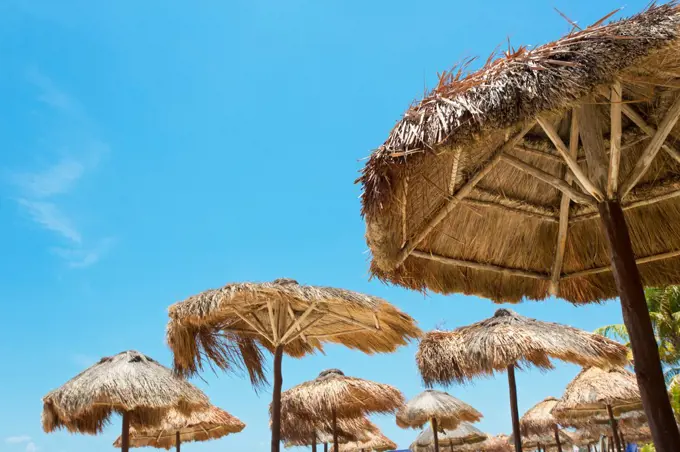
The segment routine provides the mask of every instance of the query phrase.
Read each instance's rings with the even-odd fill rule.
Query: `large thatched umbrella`
[[[674,142],[680,135],[676,122],[680,116],[680,56],[680,7],[672,2],[653,6],[629,19],[607,24],[605,19],[543,46],[511,48],[499,55],[493,54],[479,71],[467,73],[465,65],[443,74],[436,88],[419,103],[412,105],[367,162],[360,179],[368,241],[373,257],[371,270],[378,278],[418,290],[428,289],[441,293],[463,292],[511,302],[556,295],[575,303],[595,302],[620,296],[624,320],[629,332],[643,398],[658,452],[680,451],[680,438],[665,391],[659,356],[642,287],[680,283],[680,177],[680,152]]]
[[[585,419],[608,416],[617,450],[622,450],[615,416],[628,412],[641,410],[642,404],[640,394],[635,376],[630,372],[622,368],[613,368],[606,370],[592,367],[583,369],[566,387],[564,395],[554,407],[552,412],[556,419],[567,426],[571,422],[576,423],[581,422]]]
[[[148,446],[169,449],[173,446],[180,452],[180,444],[188,442],[205,441],[212,439],[217,439],[232,433],[237,433],[245,429],[245,424],[234,416],[219,408],[212,406],[207,409],[197,410],[188,415],[174,409],[169,411],[163,419],[159,426],[151,429],[147,428],[136,428],[133,423],[130,428],[130,447],[143,447]],[[122,435],[114,443],[114,447],[120,447],[122,443]]]
[[[483,417],[476,409],[443,391],[429,389],[416,396],[399,409],[396,416],[397,425],[403,428],[421,428],[429,422],[434,433],[434,452],[439,452],[439,443],[437,433],[439,429],[454,429],[461,421],[477,422]]]
[[[313,380],[299,384],[282,393],[281,400],[281,408],[283,412],[298,418],[313,420],[331,420],[334,437],[334,451],[338,451],[338,419],[359,417],[372,413],[393,413],[404,404],[404,397],[399,390],[389,385],[353,377],[345,376],[343,372],[337,369],[330,369],[321,372],[318,377]]]
[[[283,411],[281,425],[281,439],[285,442],[286,447],[293,446],[311,446],[313,452],[316,452],[316,444],[333,442],[333,427],[332,420],[323,418],[313,419],[306,417],[298,417]],[[337,419],[336,426],[339,443],[368,440],[368,433],[374,433],[378,432],[378,428],[364,417],[355,417],[351,418],[341,418]]]
[[[535,366],[542,369],[552,369],[551,358],[559,359],[583,365],[607,366],[612,363],[621,364],[626,362],[627,349],[623,345],[599,335],[556,323],[540,321],[521,316],[508,309],[500,309],[490,318],[449,332],[435,331],[427,333],[420,343],[416,358],[422,378],[427,385],[469,381],[480,375],[490,375],[496,372],[508,371],[511,408],[516,451],[521,451],[515,375],[515,367]]]
[[[440,430],[439,443],[442,446],[449,446],[449,449],[454,449],[459,446],[466,445],[477,444],[486,440],[488,436],[468,422],[460,422],[456,428],[448,430]],[[426,428],[421,431],[414,442],[411,446],[412,450],[432,447],[434,451],[434,442],[435,434],[430,424]]]
[[[553,434],[557,451],[562,452],[562,446],[560,438],[560,428],[551,411],[558,401],[555,397],[548,397],[531,408],[520,418],[520,429],[522,436]]]
[[[339,450],[341,452],[381,452],[389,450],[396,449],[397,445],[376,428],[375,430],[368,434],[368,438],[362,441],[350,442],[340,445]]]
[[[382,299],[342,289],[300,285],[292,279],[280,279],[267,283],[234,283],[215,290],[209,290],[170,307],[167,340],[174,354],[175,370],[183,375],[191,375],[201,370],[205,358],[225,370],[239,364],[246,367],[254,384],[261,383],[265,378],[260,347],[274,353],[274,379],[272,413],[272,452],[280,451],[280,399],[282,383],[281,362],[284,353],[294,357],[301,357],[316,350],[321,350],[323,342],[338,343],[367,353],[391,352],[411,339],[419,336],[420,332],[413,319]]]
[[[209,404],[208,398],[197,388],[186,381],[174,375],[171,370],[161,365],[152,359],[136,351],[126,351],[110,357],[103,358],[96,364],[82,372],[59,388],[48,393],[43,399],[42,425],[45,432],[51,432],[60,428],[65,428],[71,432],[93,434],[100,433],[114,412],[122,415],[122,430],[121,451],[127,452],[129,447],[129,431],[131,423],[142,428],[153,428],[159,425],[171,410],[176,410],[185,415],[190,415],[193,411],[207,408]]]

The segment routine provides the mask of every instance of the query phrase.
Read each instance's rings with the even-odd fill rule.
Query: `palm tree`
[[[659,352],[661,360],[665,367],[665,376],[668,384],[676,375],[680,375],[680,286],[669,286],[661,288],[649,288],[645,290],[647,304],[656,338],[659,345]],[[598,328],[595,332],[604,336],[622,341],[630,350],[630,340],[626,327],[622,324],[613,324]]]

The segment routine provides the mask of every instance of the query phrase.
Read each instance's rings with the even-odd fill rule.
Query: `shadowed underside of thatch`
[[[340,371],[336,369],[330,369],[322,372],[313,380],[298,385],[283,392],[281,396],[281,411],[299,418],[331,420],[334,412],[338,418],[350,418],[363,416],[372,413],[393,413],[404,404],[404,397],[399,390],[389,385],[353,377],[346,376]]]
[[[279,279],[271,282],[259,283],[233,283],[216,290],[209,290],[169,307],[170,320],[167,331],[167,341],[173,351],[175,370],[182,375],[191,375],[201,370],[205,360],[223,369],[246,368],[254,384],[265,382],[264,363],[261,348],[271,351],[280,343],[284,348],[284,352],[293,357],[300,357],[321,349],[324,342],[336,343],[368,353],[391,352],[421,334],[412,318],[380,298],[346,290],[327,287],[301,285],[290,279]]]
[[[522,435],[541,435],[553,433],[557,423],[551,412],[558,401],[555,397],[548,397],[531,408],[520,418],[520,429]]]
[[[557,444],[555,437],[554,432],[539,435],[533,434],[532,435],[522,436],[522,447],[528,450],[537,448],[538,446],[550,448],[556,446]],[[567,449],[567,446],[572,444],[572,438],[565,432],[560,429],[559,434],[561,444],[564,449]]]
[[[171,409],[175,409],[187,416],[194,410],[207,408],[209,404],[208,398],[197,388],[186,381],[174,375],[171,370],[163,366],[147,356],[135,351],[126,351],[114,356],[104,358],[43,398],[42,424],[45,431],[50,432],[60,428],[65,428],[71,432],[94,434],[101,432],[113,413],[129,412],[131,424],[146,428],[152,428],[159,424]]]
[[[470,381],[476,377],[505,371],[509,365],[524,367],[535,366],[542,369],[552,369],[551,358],[583,365],[608,366],[612,364],[624,365],[627,361],[627,350],[623,345],[602,336],[564,325],[527,318],[507,309],[498,309],[493,317],[452,331],[435,331],[426,333],[420,343],[416,359],[423,381],[428,385]]]
[[[406,112],[383,145],[369,158],[359,182],[363,185],[363,212],[367,225],[367,239],[373,258],[370,271],[380,279],[418,290],[474,294],[504,302],[546,298],[550,293],[576,303],[600,301],[617,295],[597,208],[597,194],[608,191],[597,163],[585,149],[601,149],[605,180],[610,154],[619,156],[616,176],[619,193],[607,194],[608,199],[620,197],[644,284],[652,286],[680,282],[680,237],[673,228],[680,219],[680,152],[676,143],[680,133],[677,122],[680,81],[680,9],[673,3],[655,6],[631,18],[609,24],[601,23],[532,50],[524,46],[488,62],[480,71],[464,76],[447,73],[433,92]],[[655,155],[649,167],[635,181],[640,157],[648,151]],[[651,137],[664,130],[658,145]]]
[[[485,440],[488,436],[468,422],[461,422],[455,429],[438,432],[438,442],[441,448],[444,446],[459,446],[469,444],[478,444]],[[416,441],[412,444],[418,447],[428,447],[434,444],[434,435],[431,425],[426,428],[417,436]]]
[[[436,390],[429,389],[417,395],[400,408],[396,416],[396,421],[397,425],[403,428],[421,428],[434,418],[437,420],[437,427],[444,429],[453,429],[461,422],[477,422],[481,420],[482,416],[476,409],[445,392]]]
[[[635,375],[622,368],[613,368],[606,370],[593,367],[583,369],[566,387],[564,395],[555,406],[552,412],[556,419],[563,425],[581,425],[584,420],[608,417],[607,406],[611,406],[614,414],[618,415],[632,411],[641,411],[642,405],[640,393]]]
[[[150,447],[170,449],[176,445],[176,434],[179,430],[181,443],[212,440],[217,439],[232,433],[237,433],[245,429],[245,424],[234,416],[212,405],[208,410],[196,410],[188,416],[176,410],[170,410],[163,419],[158,427],[151,429],[138,428],[131,424],[130,429],[130,447]],[[114,447],[121,447],[122,442],[120,436],[114,443]]]
[[[316,443],[333,442],[333,431],[332,420],[323,418],[311,419],[308,417],[299,417],[284,411],[282,414],[281,431],[281,439],[286,442],[289,446],[307,446],[311,444],[315,441]],[[354,418],[343,418],[337,419],[337,430],[339,441],[343,443],[368,440],[368,434],[378,432],[378,428],[364,417],[356,417]]]
[[[397,444],[388,438],[378,430],[373,432],[368,435],[369,437],[365,441],[353,442],[342,444],[339,448],[340,452],[357,452],[370,451],[381,452],[398,448]]]

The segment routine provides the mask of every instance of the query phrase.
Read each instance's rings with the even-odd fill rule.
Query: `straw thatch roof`
[[[469,405],[445,392],[431,389],[429,389],[417,395],[400,408],[396,416],[396,424],[403,428],[421,428],[433,418],[436,418],[438,427],[445,429],[454,429],[461,421],[473,422],[477,422],[482,418],[482,414]]]
[[[208,409],[196,410],[188,416],[176,410],[170,410],[163,419],[158,427],[151,429],[138,429],[133,424],[130,428],[130,447],[143,447],[148,446],[169,449],[176,446],[176,434],[179,430],[181,443],[217,439],[232,433],[237,433],[245,429],[245,424],[236,417],[217,407],[212,406]],[[114,443],[114,447],[121,447],[121,436]]]
[[[480,443],[485,440],[488,436],[468,422],[461,422],[455,429],[438,432],[438,442],[440,447],[450,445],[457,446],[467,444],[475,444]],[[434,444],[434,434],[431,425],[420,432],[412,446],[419,447],[427,447]]]
[[[374,431],[368,435],[368,439],[364,441],[344,443],[339,446],[339,452],[368,452],[372,451],[381,452],[398,448],[397,444],[388,438],[378,430],[379,431]]]
[[[571,444],[578,447],[585,447],[591,444],[597,443],[600,439],[601,435],[600,433],[594,432],[590,429],[582,428],[569,433],[571,440]]]
[[[521,368],[532,365],[544,369],[553,368],[549,358],[554,358],[583,365],[607,366],[611,363],[622,364],[626,362],[627,350],[623,345],[602,336],[564,325],[527,318],[507,309],[500,309],[490,318],[449,332],[435,331],[426,334],[420,343],[416,358],[421,375],[426,384],[448,384],[454,381],[461,382],[473,379],[479,375],[490,375],[497,371],[505,371],[509,365],[516,365]]]
[[[557,445],[554,432],[555,431],[537,435],[538,434],[522,435],[522,446],[526,449],[533,449],[540,445],[540,446],[549,448]],[[565,449],[567,445],[572,444],[572,439],[565,431],[558,430],[561,444]],[[512,435],[510,440],[512,443]]]
[[[362,416],[371,413],[393,413],[404,404],[404,397],[399,390],[389,385],[353,377],[345,376],[343,372],[337,369],[330,369],[321,372],[318,377],[313,380],[295,386],[283,392],[281,396],[281,409],[283,413],[288,413],[300,418],[317,419],[332,419],[333,411],[338,418],[350,418]]]
[[[653,6],[634,17],[608,24],[605,20],[540,47],[511,47],[501,55],[493,54],[481,69],[468,75],[465,64],[443,74],[436,88],[421,101],[411,106],[366,164],[359,181],[363,185],[362,204],[367,227],[366,238],[372,254],[371,272],[378,278],[413,289],[449,293],[475,294],[503,302],[545,298],[551,293],[578,304],[613,298],[617,293],[591,187],[583,188],[579,179],[570,191],[562,182],[569,166],[573,171],[594,175],[583,147],[568,138],[583,136],[583,129],[596,130],[595,120],[571,121],[573,106],[602,123],[599,138],[604,153],[613,146],[621,150],[619,173],[622,187],[631,188],[621,199],[644,285],[657,286],[680,282],[680,239],[670,227],[680,219],[680,153],[673,141],[680,137],[680,126],[673,127],[677,108],[671,109],[680,87],[680,8],[674,3]],[[632,171],[666,115],[670,113],[667,143],[641,178],[628,187]],[[620,145],[610,142],[610,105],[617,104],[623,112]],[[609,104],[610,85],[620,82],[622,103]],[[572,193],[562,208],[564,191]]]
[[[558,401],[555,397],[548,397],[531,408],[520,418],[520,427],[522,435],[538,434],[539,435],[552,433],[557,425],[557,423],[551,412]]]
[[[611,406],[615,416],[630,411],[638,411],[642,409],[641,397],[635,376],[630,372],[622,368],[613,368],[606,370],[595,368],[585,368],[569,383],[563,396],[553,409],[553,414],[560,423],[567,425],[571,422],[581,422],[594,416],[603,417],[607,415],[607,405]]]
[[[186,381],[175,376],[172,371],[146,356],[136,351],[126,351],[116,355],[102,358],[99,362],[82,372],[59,388],[48,393],[43,399],[42,425],[45,431],[50,432],[60,428],[65,428],[71,432],[95,434],[101,432],[113,413],[129,412],[131,423],[145,428],[156,426],[172,408],[187,415],[196,409],[206,408],[209,404],[208,398],[197,388]]]
[[[329,442],[333,442],[333,432],[332,421],[329,419],[319,418],[315,419],[303,418],[284,412],[282,416],[281,425],[281,439],[291,446],[305,446],[310,444],[315,437],[317,443]],[[364,417],[357,417],[353,418],[341,418],[337,419],[337,426],[339,442],[345,443],[353,441],[368,440],[368,434],[378,432],[377,427]]]
[[[264,381],[263,360],[259,347],[272,351],[275,344],[282,343],[286,354],[297,357],[322,349],[322,342],[338,343],[367,353],[391,352],[411,339],[419,337],[420,331],[412,318],[380,298],[346,290],[327,287],[301,285],[290,279],[279,279],[271,282],[259,283],[233,283],[216,290],[210,290],[173,305],[169,309],[170,320],[167,333],[167,340],[174,354],[175,370],[184,375],[193,374],[201,370],[205,359],[226,370],[235,367],[245,367],[256,384]]]
[[[453,446],[451,445],[440,448],[442,452],[514,452],[514,447],[509,442],[509,437],[505,435],[498,435],[489,437],[483,441],[470,444],[461,444]],[[418,452],[434,452],[434,445],[419,449]]]

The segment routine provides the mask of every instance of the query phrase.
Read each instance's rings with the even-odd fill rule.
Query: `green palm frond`
[[[619,340],[623,342],[629,343],[630,339],[629,335],[626,328],[624,324],[611,324],[596,329],[594,333],[610,338]]]

